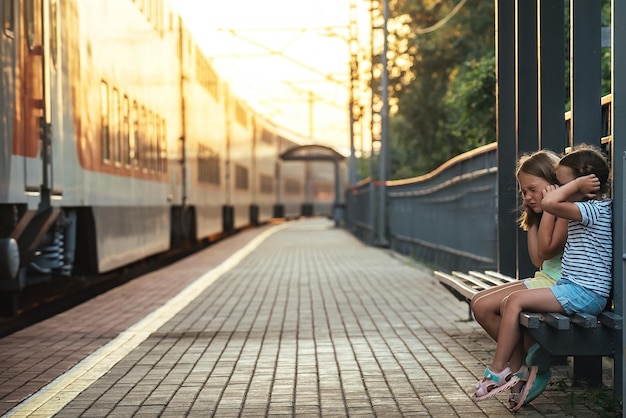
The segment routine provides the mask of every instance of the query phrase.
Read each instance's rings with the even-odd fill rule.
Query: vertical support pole
[[[389,109],[388,86],[388,64],[387,60],[388,40],[388,29],[389,7],[388,0],[383,0],[383,50],[381,58],[382,70],[381,95],[382,104],[381,117],[381,144],[379,158],[379,179],[378,184],[379,198],[378,235],[377,244],[380,246],[388,246],[386,215],[386,206],[387,202],[386,195],[386,183],[388,170],[389,138]]]
[[[517,133],[516,139],[517,145],[517,157],[523,153],[533,152],[539,149],[538,106],[538,40],[537,1],[517,0],[516,25],[516,59]],[[536,269],[530,259],[527,248],[527,234],[516,227],[517,238],[516,243],[517,273],[519,278],[531,277]],[[519,208],[519,198],[516,198],[516,207]]]
[[[350,0],[350,14],[349,33],[350,73],[349,112],[349,117],[350,153],[348,165],[348,177],[349,186],[352,187],[357,181],[357,172],[355,150],[355,136],[356,132],[355,125],[360,121],[360,112],[354,110],[359,109],[356,97],[356,91],[358,87],[359,72],[358,61],[358,50],[359,46],[358,37],[358,24],[357,17],[358,13],[356,0]]]
[[[516,217],[513,211],[517,204],[517,188],[514,174],[516,161],[516,110],[515,87],[515,25],[515,3],[509,0],[495,0],[496,50],[496,67],[497,83],[496,87],[497,137],[498,146],[497,155],[498,176],[497,192],[498,215],[497,224],[498,254],[498,270],[503,274],[516,277],[516,262],[515,258],[516,244],[514,238],[517,232]]]
[[[611,66],[612,80],[611,128],[612,136],[613,178],[613,241],[614,245],[613,254],[614,287],[613,291],[614,307],[616,313],[623,316],[625,311],[624,285],[626,268],[626,236],[625,231],[626,221],[626,118],[626,76],[623,72],[626,68],[626,2],[619,0],[612,0],[612,7],[611,30],[612,62]],[[626,398],[626,383],[624,373],[624,362],[626,355],[624,348],[626,344],[626,336],[622,331],[622,339],[616,341],[617,346],[614,361],[614,389],[615,397],[622,400]]]
[[[180,110],[181,126],[181,134],[179,139],[180,155],[181,185],[181,190],[180,203],[183,209],[181,216],[181,222],[183,222],[187,205],[187,175],[186,136],[186,126],[187,122],[186,117],[187,112],[186,89],[186,61],[187,57],[184,40],[184,32],[182,18],[178,17],[178,37],[179,59],[179,73],[180,77],[179,82],[180,99],[181,106]]]
[[[41,63],[42,79],[42,95],[44,103],[43,111],[43,115],[40,120],[40,124],[42,173],[42,184],[41,184],[39,209],[40,211],[49,209],[51,205],[52,177],[52,146],[51,142],[52,138],[51,131],[52,116],[51,105],[51,77],[50,73],[51,69],[50,28],[49,1],[41,1],[41,29],[42,27],[41,41],[43,48],[43,55]]]
[[[371,137],[370,142],[369,169],[369,177],[370,179],[368,187],[369,191],[368,198],[368,205],[369,209],[368,216],[368,221],[370,229],[368,244],[374,245],[376,238],[375,232],[376,228],[375,223],[375,188],[374,184],[375,170],[374,150],[375,134],[374,130],[375,118],[375,93],[373,87],[375,81],[374,72],[374,67],[372,64],[370,71],[370,78],[372,85],[370,108],[371,109],[370,126]],[[375,19],[374,14],[376,10],[374,6],[374,0],[370,0],[370,62],[374,63],[374,47],[375,25]]]
[[[572,145],[583,143],[601,145],[602,126],[601,107],[601,2],[582,0],[571,0],[570,7],[570,43],[571,47],[570,68],[571,114]],[[590,385],[596,387],[602,384],[602,357],[594,356],[574,360],[574,383],[581,377]]]
[[[335,197],[333,205],[333,215],[334,223],[335,227],[339,227],[343,221],[344,217],[343,209],[341,203],[340,171],[339,168],[339,159],[333,159],[334,177],[334,181]]]
[[[539,75],[539,148],[546,148],[558,153],[563,152],[568,145],[567,133],[564,122],[565,104],[565,34],[563,29],[565,9],[563,0],[558,1],[539,1],[538,55]]]
[[[600,145],[600,138],[602,130],[601,113],[601,2],[584,0],[571,0],[570,7],[570,39],[571,49],[570,66],[571,116],[572,145],[586,143]]]

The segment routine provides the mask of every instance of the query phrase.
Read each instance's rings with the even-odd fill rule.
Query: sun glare
[[[208,2],[196,0],[171,0],[172,6],[177,10],[220,76],[227,80],[231,88],[254,109],[279,125],[307,137],[311,136],[312,141],[346,149],[349,138],[349,121],[348,108],[350,80],[349,24],[350,0],[319,0],[315,2],[304,2],[289,0],[275,0],[271,1],[243,0],[232,2]]]

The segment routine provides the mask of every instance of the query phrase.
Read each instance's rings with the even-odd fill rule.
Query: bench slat
[[[561,330],[566,330],[570,328],[570,321],[569,317],[563,314],[557,313],[543,313],[542,316],[544,322],[556,329]]]
[[[485,274],[496,278],[503,281],[510,282],[514,282],[518,280],[512,277],[508,276],[507,276],[495,271],[488,270],[484,272],[486,273]]]
[[[570,321],[576,325],[585,328],[596,328],[598,325],[598,318],[593,315],[585,313],[576,313],[570,316]]]
[[[477,278],[494,286],[498,286],[503,284],[510,283],[510,281],[502,279],[498,279],[492,276],[476,271],[469,271],[469,275]]]
[[[478,290],[478,291],[487,289],[493,287],[491,284],[487,283],[469,275],[458,271],[452,271],[452,275],[457,277],[475,286]]]
[[[459,293],[469,301],[478,291],[474,288],[461,281],[460,279],[453,276],[449,274],[439,271],[434,272],[435,275],[441,283],[446,285],[455,290]]]
[[[610,311],[606,311],[601,313],[599,317],[600,323],[609,328],[617,330],[623,330],[623,320],[622,316],[618,315]]]
[[[521,325],[522,325],[529,329],[538,329],[542,320],[541,315],[536,313],[525,312],[521,312],[519,321]]]

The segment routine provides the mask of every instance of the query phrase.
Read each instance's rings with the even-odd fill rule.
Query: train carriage
[[[250,224],[250,209],[252,201],[251,179],[252,175],[253,157],[254,125],[251,113],[242,101],[233,96],[228,102],[227,111],[231,116],[227,127],[228,155],[229,164],[228,168],[229,180],[227,184],[227,202],[232,208],[233,228],[237,229]]]
[[[177,137],[178,141],[175,156],[172,161],[176,168],[169,173],[173,191],[173,224],[178,225],[176,234],[177,238],[184,240],[188,237],[198,240],[223,232],[224,226],[222,214],[227,197],[226,187],[228,154],[227,141],[227,114],[226,104],[228,91],[190,33],[181,24],[180,32],[181,70],[181,85],[179,114],[183,115],[183,126]]]
[[[5,312],[16,312],[21,290],[32,282],[70,275],[93,276],[118,269],[188,242],[195,242],[277,217],[297,217],[314,196],[307,194],[312,177],[310,163],[280,161],[280,153],[302,142],[300,137],[286,133],[260,117],[222,82],[182,21],[164,0],[4,0],[1,11],[4,25],[0,41],[1,62],[0,191],[0,305]]]
[[[275,126],[263,119],[257,118],[255,124],[254,159],[254,166],[253,189],[254,193],[253,200],[254,201],[251,214],[253,223],[263,223],[272,219],[275,215],[275,207],[278,201],[279,190],[276,175],[280,163],[279,158],[278,139]]]
[[[172,138],[180,134],[179,79],[175,39],[165,23],[163,3],[153,2],[154,8],[138,10],[135,5],[123,0],[76,1],[76,21],[66,20],[67,35],[61,38],[63,44],[77,44],[79,49],[67,57],[67,78],[74,93],[69,117],[74,121],[74,132],[63,136],[76,139],[76,148],[67,154],[70,158],[77,153],[79,165],[74,165],[69,180],[77,183],[70,188],[75,192],[63,197],[63,205],[89,208],[87,217],[78,216],[79,226],[84,227],[90,216],[93,220],[96,255],[98,272],[106,272],[169,248],[170,231],[169,172],[168,149]],[[64,106],[58,113],[69,110]]]

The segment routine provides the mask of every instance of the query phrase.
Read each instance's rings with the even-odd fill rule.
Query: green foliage
[[[495,44],[494,1],[478,2],[466,1],[455,14],[454,9],[463,0],[391,0],[390,7],[392,19],[389,25],[389,93],[392,112],[390,119],[390,178],[395,179],[411,177],[429,172],[456,155],[496,140],[495,80]],[[602,95],[610,93],[610,49],[603,49],[602,53]],[[566,2],[564,19],[566,84],[564,88],[569,92],[569,2]],[[602,26],[610,26],[610,0],[602,0]],[[377,92],[380,87],[375,80],[372,87]],[[565,109],[569,109],[569,93],[566,98]],[[373,65],[380,65],[379,59]]]
[[[396,16],[395,25],[389,25],[396,31],[390,31],[390,55],[396,58],[395,62],[406,62],[410,64],[400,68],[396,63],[390,71],[390,93],[397,102],[397,112],[391,116],[390,126],[391,146],[391,178],[406,178],[426,173],[458,154],[495,139],[494,2],[467,2],[456,14],[452,13],[458,0],[425,1],[406,0],[392,3],[392,15]],[[434,31],[428,31],[437,22],[444,24]]]
[[[446,94],[444,103],[448,116],[448,129],[454,138],[464,139],[462,148],[474,148],[496,141],[495,83],[495,56],[485,55],[481,59],[469,61],[460,66],[458,74],[454,77]],[[449,153],[459,153],[462,149],[450,149]]]

